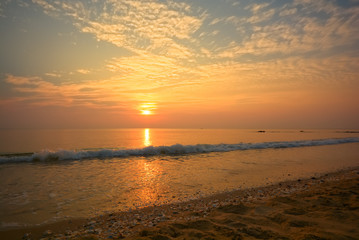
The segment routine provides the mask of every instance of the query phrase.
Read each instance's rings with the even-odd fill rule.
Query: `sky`
[[[0,7],[0,128],[119,128],[142,127],[189,128],[359,128],[359,0],[274,0],[270,1],[230,0],[69,0],[2,0]]]

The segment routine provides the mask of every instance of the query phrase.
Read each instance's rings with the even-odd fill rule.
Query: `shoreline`
[[[66,220],[50,224],[25,228],[0,230],[0,239],[117,239],[121,238],[150,239],[193,238],[232,239],[233,236],[249,238],[310,239],[337,239],[329,237],[333,234],[333,224],[340,227],[337,237],[350,240],[350,236],[359,236],[359,218],[359,166],[326,174],[316,177],[286,181],[267,186],[230,191],[190,201],[165,205],[148,207],[125,212],[117,212],[88,219],[78,219]],[[326,230],[321,222],[330,227]],[[350,218],[349,224],[342,226]],[[318,210],[320,214],[316,217]]]

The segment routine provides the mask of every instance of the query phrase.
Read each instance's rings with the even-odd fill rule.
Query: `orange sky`
[[[276,128],[359,128],[359,13],[359,3],[348,1],[289,1],[284,4],[278,0],[270,3],[259,1],[167,1],[63,1],[47,0],[19,1],[12,0],[0,4],[0,29],[2,37],[0,41],[0,128],[119,128],[123,127]]]

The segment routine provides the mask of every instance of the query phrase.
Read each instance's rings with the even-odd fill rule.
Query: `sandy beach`
[[[0,0],[0,240],[77,240],[146,239],[150,240],[187,239],[298,239],[302,240],[339,239],[359,239],[359,0],[299,1],[225,0]]]
[[[235,191],[182,203],[150,207],[124,212],[114,213],[90,219],[79,219],[24,229],[13,229],[0,232],[0,239],[141,239],[359,239],[359,168],[325,174],[324,176],[285,182],[269,186]]]

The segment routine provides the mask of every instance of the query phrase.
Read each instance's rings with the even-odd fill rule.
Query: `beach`
[[[1,0],[0,5],[0,170],[0,240],[51,240],[150,239],[154,240],[183,239],[359,239],[359,0],[303,1],[216,0],[212,1],[140,0],[30,0]]]
[[[149,207],[141,209],[136,209],[125,212],[117,212],[88,219],[78,219],[37,227],[0,231],[0,239],[142,239],[359,239],[359,167],[350,169],[324,174],[322,176],[288,181],[268,186],[233,191],[181,203]]]
[[[271,130],[264,133],[252,130],[220,129],[198,130],[160,129],[120,129],[102,131],[88,130],[48,131],[38,132],[38,139],[50,139],[54,134],[58,137],[52,147],[40,141],[29,149],[27,144],[19,144],[17,152],[6,154],[4,145],[0,163],[0,239],[196,239],[358,239],[358,217],[359,137],[357,133],[329,130],[314,130],[301,132],[297,130]],[[84,139],[89,136],[97,136],[89,142],[76,141],[79,134]],[[30,139],[34,132],[20,132]],[[70,136],[62,139],[63,134]],[[61,145],[65,149],[56,149]]]

